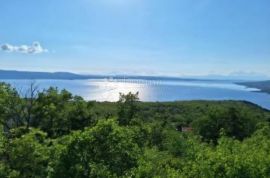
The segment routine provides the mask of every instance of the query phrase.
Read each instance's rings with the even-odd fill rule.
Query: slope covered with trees
[[[253,88],[257,88],[261,90],[261,92],[270,93],[270,81],[268,80],[269,81],[265,81],[249,82],[244,82],[238,83],[238,84]]]
[[[0,83],[0,177],[41,177],[72,177],[129,177],[142,178],[146,177],[173,178],[194,178],[241,177],[245,178],[270,177],[270,112],[250,103],[233,101],[202,101],[155,103],[145,103],[139,101],[139,94],[121,94],[118,103],[86,101],[78,96],[74,96],[66,90],[59,91],[56,87],[39,92],[32,85],[25,98],[7,84]]]

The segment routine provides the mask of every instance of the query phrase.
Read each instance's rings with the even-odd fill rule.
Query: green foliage
[[[216,110],[209,113],[209,115],[203,118],[196,120],[193,124],[193,126],[196,132],[203,137],[204,140],[216,142],[220,136],[221,129],[223,129],[224,134],[228,136],[236,138],[241,140],[249,136],[254,132],[256,124],[256,120],[250,118],[246,115],[242,115],[234,108],[230,108],[227,110]]]
[[[140,150],[137,144],[133,140],[133,132],[126,128],[123,128],[117,125],[114,120],[109,120],[105,121],[100,121],[95,127],[87,129],[83,132],[77,132],[72,135],[71,142],[67,146],[65,150],[61,153],[60,158],[58,162],[52,175],[52,177],[105,177],[118,176],[125,175],[131,168],[136,167],[138,155],[140,154]]]
[[[68,120],[70,120],[70,129],[73,130],[79,130],[85,128],[83,127],[88,127],[93,125],[96,123],[96,119],[93,116],[92,110],[91,109],[93,105],[89,102],[85,102],[81,97],[75,96],[77,97],[74,97],[73,101],[71,104],[68,115]]]
[[[129,93],[126,95],[120,93],[120,97],[118,103],[118,108],[119,106],[118,113],[118,120],[120,125],[126,125],[130,124],[131,120],[134,119],[135,116],[138,110],[138,108],[137,104],[139,100],[139,96],[138,98],[139,93],[138,92],[135,94]]]
[[[166,130],[163,137],[162,148],[164,150],[166,150],[174,156],[178,157],[182,157],[185,156],[187,147],[188,147],[187,139],[185,138],[183,134],[181,134],[175,130]]]
[[[139,166],[135,169],[133,171],[133,176],[137,178],[145,177],[166,178],[180,178],[182,177],[178,168],[180,168],[182,164],[180,160],[175,158],[171,155],[165,152],[161,152],[155,149],[146,149],[143,154],[139,161]]]
[[[183,174],[187,177],[193,178],[197,177],[204,178],[214,178],[218,177],[231,178],[233,177],[246,178],[269,177],[270,175],[269,160],[270,162],[269,150],[270,152],[269,145],[270,147],[269,136],[268,138],[260,134],[258,136],[257,134],[252,137],[242,142],[225,137],[222,137],[219,141],[217,147],[202,147],[199,152],[195,153],[195,159],[189,160],[183,169]]]
[[[3,162],[8,165],[10,169],[16,171],[20,177],[45,177],[48,171],[46,171],[49,159],[48,147],[47,146],[46,134],[41,131],[34,129],[30,129],[29,133],[13,139],[8,142],[5,149],[5,158],[9,158]]]
[[[49,89],[39,94],[36,100],[36,105],[33,110],[33,126],[38,127],[42,130],[48,133],[49,137],[56,137],[70,133],[73,130],[79,130],[91,125],[95,124],[96,120],[92,117],[92,113],[91,108],[92,107],[91,103],[86,102],[80,97],[76,96],[72,96],[72,94],[65,90],[59,92],[57,88],[49,88]]]
[[[23,116],[23,102],[20,98],[18,92],[9,85],[4,83],[0,83],[0,122],[5,128],[10,129],[12,128],[21,126],[25,124],[25,119]]]
[[[60,135],[66,134],[70,132],[70,121],[68,120],[69,108],[69,103],[72,99],[72,95],[68,92],[66,90],[62,90],[59,94],[57,89],[55,88],[50,88],[46,91],[41,93],[39,93],[37,100],[37,105],[35,108],[35,119],[34,121],[35,125],[39,125],[40,128],[46,132],[47,132],[50,137],[54,137]]]
[[[132,177],[139,178],[147,177],[164,178],[230,178],[241,177],[245,178],[270,177],[270,129],[269,124],[270,112],[247,102],[227,101],[201,101],[150,103],[139,102],[138,93],[121,94],[118,103],[102,102],[89,102],[64,90],[60,91],[56,88],[50,88],[33,96],[33,89],[29,98],[20,96],[18,92],[9,85],[0,82],[0,177],[6,178],[33,177],[37,178],[66,177],[93,177],[102,178],[119,177],[128,178]],[[182,127],[191,127],[190,131],[181,133]]]
[[[1,155],[3,151],[5,146],[6,140],[3,129],[3,127],[4,126],[0,125],[0,153]]]

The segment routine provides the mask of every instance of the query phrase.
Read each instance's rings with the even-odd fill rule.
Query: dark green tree
[[[112,119],[108,120],[99,121],[95,127],[87,129],[83,132],[77,132],[72,135],[70,144],[68,144],[65,150],[61,154],[52,173],[52,177],[109,177],[122,176],[128,173],[132,168],[137,166],[137,159],[141,152],[137,144],[133,140],[133,132],[129,129],[118,126],[116,122]]]
[[[19,94],[15,89],[11,87],[11,85],[3,83],[0,83],[0,124],[2,124],[3,125],[5,130],[9,130],[13,128],[19,127],[25,125],[24,108],[23,102],[19,95]]]
[[[36,103],[37,103],[35,108],[34,109],[35,114],[34,115],[33,126],[38,127],[44,131],[47,132],[49,137],[55,137],[69,133],[71,129],[71,125],[68,115],[69,117],[70,104],[73,98],[72,99],[72,94],[65,90],[60,91],[56,88],[50,88],[38,94],[38,95]]]
[[[197,120],[193,123],[193,126],[196,132],[203,137],[204,140],[208,141],[212,141],[217,144],[217,141],[220,136],[221,129],[223,129],[223,132],[228,136],[236,138],[240,140],[241,140],[248,136],[252,134],[255,129],[255,125],[254,120],[240,114],[241,113],[234,108],[230,108],[226,110],[217,110],[210,112],[207,116]]]
[[[7,143],[5,149],[5,154],[4,152],[5,159],[4,161],[6,166],[10,168],[12,175],[15,171],[18,175],[18,177],[24,178],[39,177],[47,177],[47,166],[49,162],[49,150],[47,145],[46,134],[43,132],[36,129],[30,129],[28,133],[19,137],[14,138]]]
[[[131,120],[135,118],[136,114],[138,111],[138,105],[137,105],[139,101],[139,96],[138,98],[139,93],[133,94],[130,91],[127,95],[120,93],[120,97],[118,103],[118,120],[120,125],[126,125],[130,124]]]

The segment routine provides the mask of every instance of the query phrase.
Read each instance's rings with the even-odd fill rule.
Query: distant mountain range
[[[225,80],[223,79],[230,80],[239,80],[252,81],[256,81],[269,80],[270,78],[270,77],[259,73],[252,73],[238,72],[234,72],[236,73],[231,73],[227,75],[213,75],[203,76],[203,78],[214,79],[220,79]]]
[[[87,75],[82,75],[66,72],[56,72],[52,73],[48,72],[38,72],[20,71],[4,70],[0,70],[0,79],[58,79],[67,80],[84,79],[95,78],[99,78],[102,76],[98,76],[92,75],[93,76]]]
[[[63,80],[94,79],[98,79],[109,78],[113,77],[115,79],[135,79],[156,80],[162,80],[183,81],[188,81],[205,80],[203,81],[210,80],[228,80],[237,82],[246,81],[255,81],[266,80],[266,78],[260,77],[248,77],[248,75],[233,75],[225,76],[219,75],[197,76],[174,77],[158,76],[149,76],[127,75],[86,75],[78,74],[67,72],[34,72],[26,71],[6,70],[0,70],[0,79],[28,79],[32,80],[39,79],[56,79]]]

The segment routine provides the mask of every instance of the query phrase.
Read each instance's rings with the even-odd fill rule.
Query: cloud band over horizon
[[[33,45],[22,45],[18,46],[9,44],[2,44],[1,46],[1,50],[7,52],[15,52],[27,54],[38,54],[48,52],[48,50],[42,47],[40,43],[36,41],[31,44]]]

